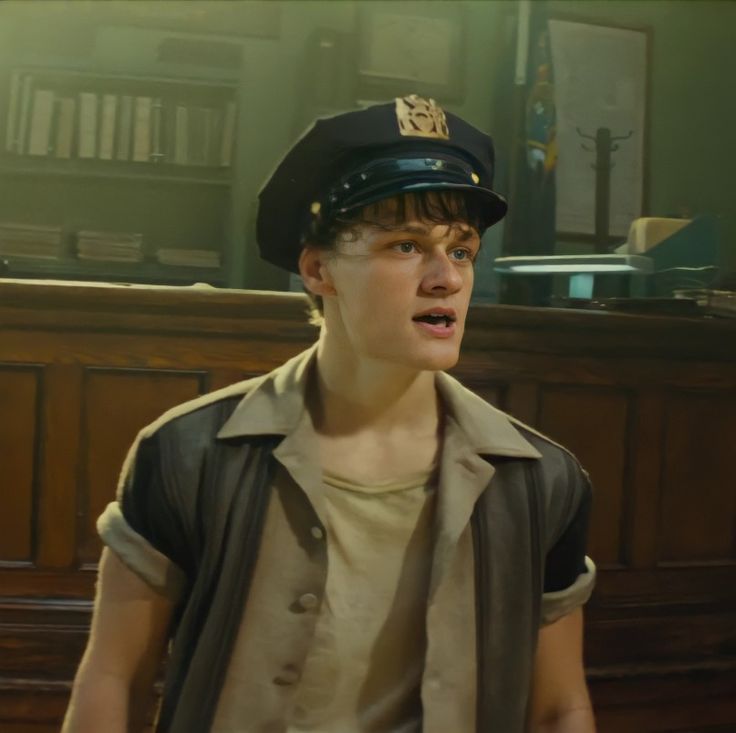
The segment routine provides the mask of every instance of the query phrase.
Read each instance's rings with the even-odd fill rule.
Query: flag
[[[505,252],[509,255],[537,255],[554,254],[556,235],[555,218],[556,196],[555,177],[558,153],[553,71],[546,3],[544,0],[519,2],[520,15],[517,27],[517,53],[526,54],[526,59],[517,57],[516,82],[516,106],[513,152],[511,161],[509,221],[506,228]],[[529,13],[525,22],[524,5]]]

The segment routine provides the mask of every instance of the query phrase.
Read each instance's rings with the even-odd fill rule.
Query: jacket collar
[[[218,438],[260,435],[289,435],[303,422],[306,405],[306,389],[310,371],[316,358],[317,343],[273,371],[254,380],[250,390],[217,434]],[[480,455],[537,458],[542,456],[515,428],[507,415],[493,407],[443,371],[436,374],[436,385],[447,411],[465,438],[467,449]]]
[[[258,435],[290,435],[303,417],[306,407],[306,390],[310,369],[316,357],[317,342],[305,351],[292,358],[271,372],[254,380],[250,389],[217,434],[217,438],[227,438]]]
[[[447,411],[464,435],[468,449],[480,455],[537,458],[541,458],[541,454],[520,434],[506,414],[492,406],[480,397],[465,387],[457,380],[445,372],[438,372],[436,376],[436,385]]]

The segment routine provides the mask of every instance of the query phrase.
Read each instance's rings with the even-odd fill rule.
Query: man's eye
[[[393,248],[402,253],[409,254],[417,250],[417,246],[414,242],[410,241],[403,241],[395,244]]]
[[[455,260],[461,262],[474,260],[472,252],[470,250],[462,248],[452,250],[451,254]]]

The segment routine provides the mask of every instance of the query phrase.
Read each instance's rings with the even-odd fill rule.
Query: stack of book
[[[62,241],[62,228],[58,226],[51,226],[4,222],[0,222],[0,255],[7,256],[24,257],[38,259],[58,259],[61,253]]]
[[[180,165],[217,166],[230,166],[232,158],[235,126],[235,102],[228,102],[223,109],[204,107],[178,105],[174,108],[164,105],[162,112],[163,123],[163,142],[164,160]]]
[[[221,263],[219,252],[210,250],[193,249],[162,248],[157,251],[156,255],[159,262],[164,265],[177,266],[183,266],[209,268],[219,268]]]
[[[167,97],[142,94],[127,94],[102,77],[95,78],[96,85],[107,87],[101,92],[86,88],[84,77],[76,79],[72,76],[40,80],[30,73],[16,70],[12,73],[5,130],[7,151],[30,156],[126,161],[194,166],[227,167],[231,165],[236,129],[236,104],[224,97],[216,107],[180,103],[181,84],[172,83]]]
[[[143,239],[142,234],[136,233],[83,230],[78,232],[77,239],[77,254],[79,259],[94,261],[137,263],[143,261],[144,257],[142,249]]]

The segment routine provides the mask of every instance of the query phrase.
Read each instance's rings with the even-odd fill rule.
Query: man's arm
[[[174,601],[156,592],[121,562],[115,554],[106,548],[102,554],[90,638],[75,679],[62,733],[125,733],[144,730],[151,707],[153,685],[166,644],[168,630],[174,606]]]
[[[540,629],[538,647],[535,659],[532,686],[530,721],[530,733],[595,733],[594,717],[585,679],[583,660],[583,611],[580,607],[551,624]]]

